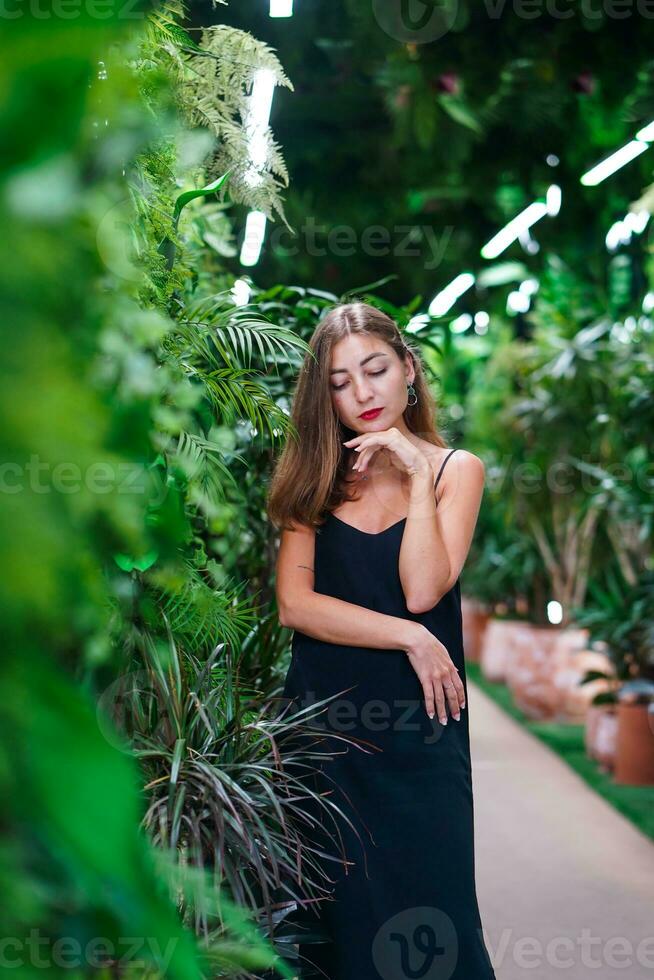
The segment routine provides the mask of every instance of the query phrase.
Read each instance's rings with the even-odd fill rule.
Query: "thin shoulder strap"
[[[434,490],[436,490],[446,463],[456,450],[456,448],[451,450],[451,452],[447,455],[442,464],[438,473],[434,486]]]

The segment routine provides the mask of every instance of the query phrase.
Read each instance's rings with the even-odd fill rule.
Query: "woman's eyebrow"
[[[380,356],[384,357],[389,356],[384,352],[376,352],[371,354],[366,357],[360,362],[360,366],[362,366],[372,359]],[[330,370],[330,375],[347,372],[347,369],[340,369],[336,368]]]

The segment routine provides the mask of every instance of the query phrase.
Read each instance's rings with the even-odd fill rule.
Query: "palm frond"
[[[169,575],[166,571],[153,570],[148,582],[157,599],[164,617],[177,639],[190,651],[206,651],[222,641],[236,647],[255,621],[258,612],[251,606],[251,601],[241,599],[245,583],[234,584],[229,581],[218,588],[207,582],[199,569],[189,560],[183,562],[184,576]]]
[[[169,466],[179,467],[187,477],[186,496],[187,502],[196,507],[210,519],[220,514],[220,506],[226,504],[225,486],[227,482],[237,489],[237,481],[226,462],[220,447],[198,434],[187,432],[181,432],[175,450],[169,454]],[[241,462],[245,465],[245,460],[236,456]]]

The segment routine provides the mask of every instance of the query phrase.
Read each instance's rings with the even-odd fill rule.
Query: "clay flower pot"
[[[562,631],[559,627],[541,627],[526,623],[513,636],[514,645],[507,675],[507,682],[516,705],[528,718],[536,720],[551,719],[557,715],[559,701],[559,694],[552,681],[555,662],[554,655],[555,645]]]
[[[654,785],[654,702],[651,697],[651,691],[644,688],[652,683],[644,681],[626,682],[618,695],[617,724],[617,743],[614,776],[616,783],[635,786]],[[638,695],[642,686],[642,696]]]
[[[521,628],[528,627],[529,623],[519,620],[508,620],[490,617],[483,635],[480,659],[481,671],[486,679],[493,682],[505,682],[514,648],[514,638]]]

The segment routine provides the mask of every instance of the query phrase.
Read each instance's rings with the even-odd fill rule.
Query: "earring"
[[[407,392],[409,399],[413,396],[414,401],[408,400],[408,406],[414,406],[418,401],[416,392],[411,382],[407,387]]]

